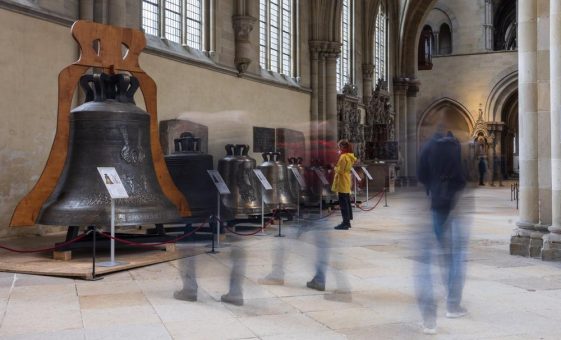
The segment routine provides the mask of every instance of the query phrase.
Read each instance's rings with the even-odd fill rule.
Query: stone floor
[[[426,221],[424,200],[421,193],[404,192],[391,195],[388,207],[380,207],[371,212],[356,212],[353,228],[349,231],[337,231],[330,229],[340,218],[335,215],[325,222],[323,229],[307,231],[296,226],[288,226],[282,230],[290,237],[282,239],[256,236],[230,241],[247,249],[247,266],[244,290],[245,306],[237,307],[219,302],[220,296],[227,291],[230,260],[228,247],[222,248],[219,254],[197,255],[199,302],[176,301],[172,294],[181,284],[178,268],[185,259],[109,275],[97,282],[18,274],[0,273],[0,339],[323,339],[416,339],[420,338],[453,339],[561,339],[561,264],[510,256],[508,252],[508,242],[516,216],[515,204],[510,201],[509,189],[500,188],[482,188],[475,191],[476,202],[464,299],[470,315],[461,319],[446,319],[443,315],[443,300],[439,306],[438,336],[422,335],[418,324],[420,319],[414,296],[415,239],[418,226]],[[304,283],[312,277],[315,252],[312,235],[320,232],[331,238],[330,274],[325,294],[307,289]],[[284,242],[290,253],[286,262],[286,281],[284,286],[262,286],[256,281],[271,270],[271,251],[276,242]],[[345,275],[352,286],[352,301],[334,301],[323,298],[335,289],[333,274]],[[205,247],[200,244],[184,246]]]

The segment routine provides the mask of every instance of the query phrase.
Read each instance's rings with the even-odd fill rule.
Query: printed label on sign
[[[324,186],[325,185],[329,185],[329,182],[322,171],[319,169],[314,169],[314,171]]]
[[[231,193],[228,187],[224,181],[220,174],[217,170],[207,170],[207,172],[211,178],[218,191],[221,195],[226,195]]]
[[[254,169],[253,171],[261,183],[264,189],[267,190],[272,190],[272,186],[271,185],[264,175],[260,169]]]
[[[304,179],[301,175],[297,168],[291,168],[291,170],[296,179],[299,184],[300,188],[306,188],[306,184]]]
[[[351,172],[356,179],[357,181],[361,181],[362,180],[358,174],[353,167],[351,170]]]
[[[373,180],[373,178],[371,174],[369,172],[366,167],[361,167],[361,168],[369,180]]]
[[[103,182],[107,189],[109,193],[111,198],[114,199],[129,198],[129,196],[115,168],[113,167],[97,167],[99,173]]]

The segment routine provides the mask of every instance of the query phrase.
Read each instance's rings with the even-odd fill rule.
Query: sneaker
[[[423,326],[423,333],[427,335],[436,335],[437,333],[437,331],[436,326],[429,327],[425,326]]]
[[[193,302],[197,301],[197,291],[181,290],[177,291],[175,291],[173,296],[174,296],[175,299],[180,300]]]
[[[461,318],[467,315],[468,313],[466,309],[460,306],[457,307],[452,309],[447,310],[446,317],[449,318],[453,319],[456,318]]]
[[[221,297],[221,301],[225,303],[227,303],[238,306],[242,306],[244,304],[243,297],[240,293],[240,295],[236,295],[228,293],[229,294],[222,295]]]
[[[279,278],[271,275],[268,275],[260,280],[259,278],[257,282],[262,285],[284,285],[284,281],[285,282],[283,278]]]
[[[325,283],[322,283],[315,280],[310,280],[312,281],[307,282],[306,286],[311,289],[314,289],[320,291],[325,291]]]

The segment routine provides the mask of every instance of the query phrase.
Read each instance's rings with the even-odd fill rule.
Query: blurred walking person
[[[433,282],[431,272],[431,264],[434,257],[439,257],[445,286],[447,290],[447,310],[446,317],[451,318],[457,318],[465,316],[468,312],[461,306],[462,294],[465,278],[465,268],[464,263],[467,244],[467,229],[469,222],[463,217],[468,217],[471,212],[467,205],[463,206],[462,193],[466,185],[465,172],[462,165],[460,143],[448,129],[449,124],[445,116],[442,116],[437,131],[430,141],[424,146],[421,152],[418,173],[418,179],[425,187],[426,191],[430,197],[430,212],[432,216],[432,224],[420,233],[419,242],[419,263],[417,267],[416,284],[417,298],[423,319],[424,334],[436,334],[436,325],[437,305],[433,292]]]

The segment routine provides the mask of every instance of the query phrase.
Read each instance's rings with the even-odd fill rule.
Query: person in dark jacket
[[[487,165],[485,159],[482,157],[480,157],[478,165],[479,175],[479,185],[483,186],[485,185],[484,182],[485,175],[487,171]]]
[[[417,297],[423,320],[424,332],[428,334],[435,334],[437,309],[432,287],[431,268],[431,262],[434,251],[443,260],[445,283],[447,290],[447,318],[457,318],[466,315],[466,310],[460,305],[464,282],[464,261],[463,256],[467,238],[461,236],[463,227],[455,215],[458,201],[462,191],[466,185],[465,171],[461,159],[461,147],[459,142],[450,131],[446,131],[445,125],[440,125],[439,130],[423,148],[421,152],[418,173],[418,180],[425,186],[426,192],[430,197],[430,210],[432,217],[432,226],[419,235],[419,263],[416,278]]]

